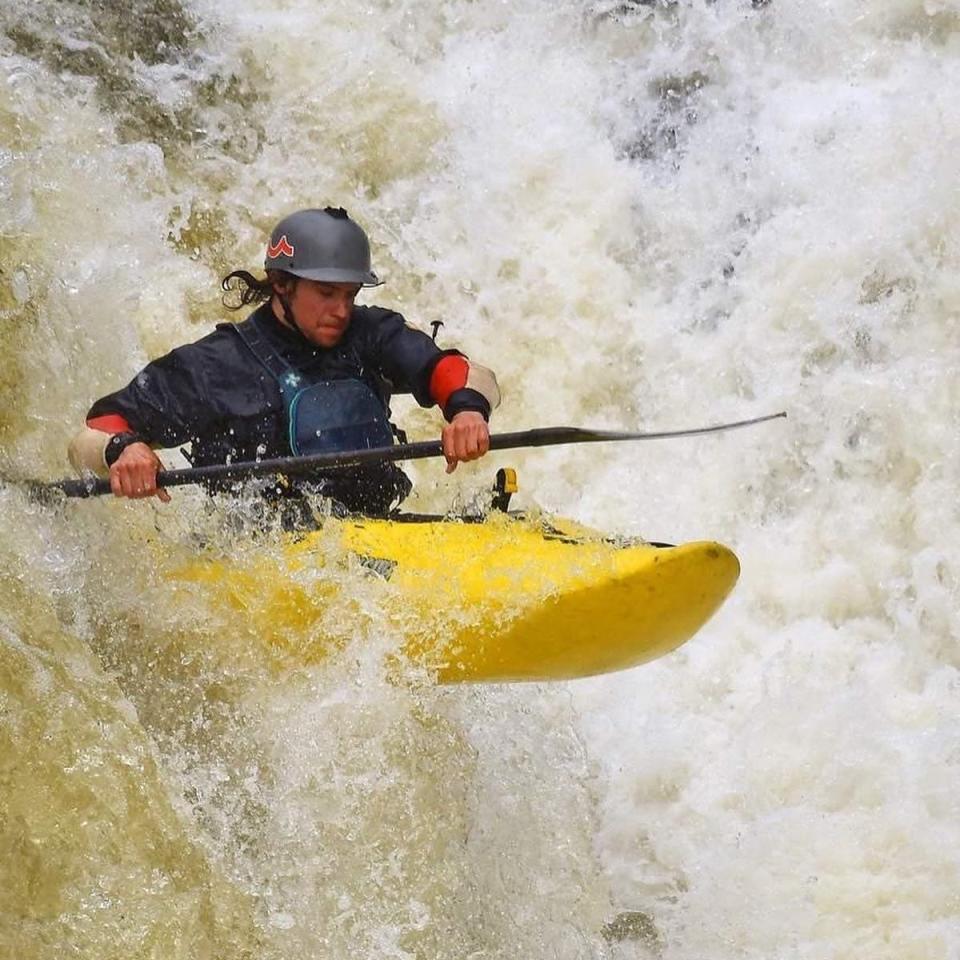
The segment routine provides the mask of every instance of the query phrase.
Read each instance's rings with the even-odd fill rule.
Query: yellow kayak
[[[327,615],[332,596],[362,575],[385,581],[375,600],[404,638],[402,654],[433,672],[440,683],[568,680],[630,668],[670,652],[694,635],[719,607],[739,577],[739,560],[726,546],[709,541],[665,547],[642,543],[618,543],[569,521],[523,519],[495,512],[481,523],[431,518],[326,520],[323,529],[285,543],[281,554],[267,553],[242,562],[230,559],[199,560],[176,572],[175,579],[214,594],[210,599],[242,609],[245,621],[265,642],[301,660],[315,660],[342,643]]]

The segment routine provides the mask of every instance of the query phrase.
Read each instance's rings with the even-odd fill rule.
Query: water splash
[[[566,689],[448,691],[389,685],[380,664],[393,639],[368,588],[353,586],[352,642],[323,669],[284,674],[249,641],[243,617],[170,592],[163,575],[190,553],[190,531],[207,528],[203,501],[181,493],[172,512],[144,504],[80,503],[48,515],[10,491],[3,494],[3,721],[8,768],[0,839],[22,867],[4,874],[9,953],[44,958],[79,943],[98,956],[208,955],[699,957],[954,956],[957,768],[952,717],[957,685],[956,330],[959,307],[956,2],[820,0],[805,5],[689,2],[436,3],[270,3],[234,10],[217,1],[92,4],[12,1],[0,11],[0,433],[5,461],[45,477],[64,472],[63,447],[92,399],[129,378],[145,361],[221,320],[216,277],[258,263],[265,229],[280,215],[310,202],[342,202],[371,231],[384,300],[497,370],[508,398],[496,421],[503,430],[557,421],[626,428],[681,427],[787,407],[785,429],[635,449],[541,451],[512,458],[535,501],[613,531],[665,540],[715,536],[737,547],[745,573],[733,601],[704,635],[666,662]],[[446,481],[420,465],[420,504],[443,507],[489,479],[486,463]],[[436,432],[430,412],[397,408],[418,437]]]

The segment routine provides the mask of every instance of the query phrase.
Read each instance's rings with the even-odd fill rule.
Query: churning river
[[[500,454],[446,477],[437,462],[417,465],[415,509],[445,510],[473,499],[501,464],[518,467],[523,503],[616,533],[658,540],[718,539],[738,551],[744,571],[731,600],[699,635],[674,655],[624,674],[559,685],[448,687],[390,681],[382,663],[398,639],[379,613],[375,581],[345,581],[327,619],[351,642],[320,664],[280,669],[252,635],[244,612],[171,587],[169,572],[189,559],[197,534],[226,553],[280,551],[279,535],[237,544],[200,492],[182,488],[169,505],[104,500],[40,506],[15,485],[0,485],[0,959],[107,960],[956,960],[960,955],[960,20],[959,0],[126,0],[0,0],[0,473],[51,479],[70,473],[64,448],[94,399],[126,382],[146,361],[226,320],[217,280],[232,268],[258,269],[269,226],[300,206],[343,205],[369,230],[384,286],[363,297],[392,308],[496,370],[505,396],[495,430],[567,424],[623,429],[690,427],[787,409],[789,418],[748,431],[700,439]],[[435,436],[440,418],[403,400],[394,409],[414,439]]]

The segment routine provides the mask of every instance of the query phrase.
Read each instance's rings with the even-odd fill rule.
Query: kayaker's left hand
[[[475,460],[487,453],[489,449],[489,427],[483,415],[475,411],[464,411],[454,416],[451,422],[444,427],[441,438],[443,452],[447,462],[446,473],[453,473],[458,463]]]

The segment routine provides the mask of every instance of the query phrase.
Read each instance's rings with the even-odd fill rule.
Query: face
[[[315,345],[325,348],[333,347],[341,340],[349,324],[355,299],[360,289],[359,285],[343,283],[330,283],[299,279],[292,291],[285,291],[296,323],[301,333]],[[275,314],[281,322],[286,322],[282,306],[275,296],[273,306]]]

